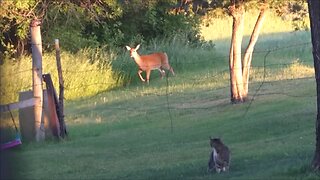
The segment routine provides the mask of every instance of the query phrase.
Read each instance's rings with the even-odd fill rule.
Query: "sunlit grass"
[[[113,71],[110,64],[109,56],[104,56],[105,59],[90,59],[90,55],[88,51],[84,50],[76,54],[71,54],[67,52],[62,52],[61,56],[65,93],[65,99],[74,99],[93,95],[116,87],[123,82],[119,74]],[[6,61],[3,65],[0,66],[1,76],[0,80],[1,84],[1,103],[4,104],[18,101],[18,95],[20,91],[32,90],[32,58],[29,56],[25,56],[15,62]],[[42,74],[50,73],[56,90],[59,91],[55,53],[45,53],[42,58]],[[98,60],[107,62],[103,64]],[[43,83],[43,87],[45,90],[45,83]]]
[[[216,18],[212,19],[209,25],[210,26],[207,26],[203,25],[201,29],[202,34],[206,41],[207,40],[211,40],[215,41],[216,40],[227,39],[231,37],[232,29],[232,18],[233,17],[230,16],[223,18]],[[291,22],[283,20],[281,17],[277,16],[274,12],[270,11],[268,11],[266,15],[265,21],[261,30],[261,35],[276,33],[292,32],[294,29]],[[247,12],[245,15],[245,21],[244,36],[250,36],[251,34],[257,18],[259,14],[259,11],[250,11],[252,12]]]

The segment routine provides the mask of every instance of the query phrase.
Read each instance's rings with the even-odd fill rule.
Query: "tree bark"
[[[233,18],[233,22],[232,35],[230,51],[229,62],[230,73],[231,91],[231,102],[234,103],[240,103],[244,101],[243,96],[243,78],[242,73],[241,52],[241,47],[243,35],[244,23],[244,8],[242,4],[236,7],[235,5],[230,7],[229,10]]]
[[[234,0],[230,2],[234,5],[229,7],[229,11],[233,19],[233,25],[230,51],[229,58],[230,81],[231,99],[231,103],[241,103],[246,101],[248,96],[249,74],[252,58],[254,47],[258,39],[260,31],[262,27],[265,17],[267,6],[266,0],[263,2],[260,9],[260,13],[258,17],[254,28],[252,33],[251,38],[246,50],[243,60],[242,61],[241,54],[241,47],[243,35],[244,21],[244,17],[245,11],[243,5],[244,1],[238,0]]]
[[[316,170],[320,170],[320,1],[318,0],[308,0],[308,5],[310,21],[311,29],[311,34],[313,49],[314,66],[315,70],[316,85],[317,91],[317,110],[316,129],[316,147],[313,160],[312,163],[312,167]]]
[[[251,66],[252,56],[256,42],[257,42],[260,32],[261,29],[266,15],[267,3],[265,3],[261,6],[259,15],[258,17],[254,28],[248,45],[245,52],[243,60],[243,82],[245,98],[247,98],[248,93],[249,81],[250,68]]]

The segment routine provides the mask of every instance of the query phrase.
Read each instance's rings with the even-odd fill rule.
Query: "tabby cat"
[[[230,161],[230,151],[228,147],[222,142],[220,138],[211,138],[210,136],[210,145],[212,149],[212,150],[210,153],[210,155],[208,165],[208,171],[213,171],[211,170],[215,169],[217,173],[218,173],[230,170],[229,169]]]

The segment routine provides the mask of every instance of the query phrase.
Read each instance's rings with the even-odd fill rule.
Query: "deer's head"
[[[132,48],[128,46],[126,46],[127,50],[130,51],[130,57],[132,57],[132,58],[137,56],[138,55],[137,50],[139,49],[140,45],[139,43],[136,47],[137,48]]]

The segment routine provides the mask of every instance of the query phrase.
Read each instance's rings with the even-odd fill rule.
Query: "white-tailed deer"
[[[141,73],[144,71],[146,71],[146,79],[149,84],[149,81],[151,70],[155,70],[155,69],[159,70],[162,79],[165,75],[165,73],[164,69],[166,69],[170,71],[173,75],[175,75],[173,69],[170,65],[169,63],[167,54],[165,53],[160,52],[146,55],[142,55],[140,56],[137,51],[139,49],[140,45],[139,43],[136,48],[132,48],[128,46],[126,46],[127,50],[130,51],[130,55],[135,61],[139,67],[139,69],[138,74],[141,80],[141,81],[145,82],[145,80],[142,76]]]

